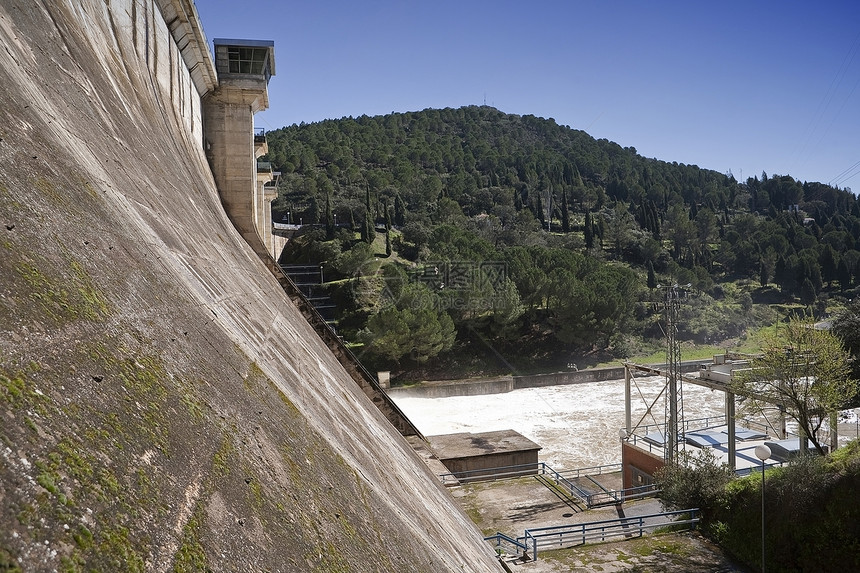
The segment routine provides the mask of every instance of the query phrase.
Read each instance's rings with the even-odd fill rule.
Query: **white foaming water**
[[[558,470],[580,468],[620,462],[619,430],[624,426],[624,379],[590,383],[522,389],[500,394],[438,398],[423,398],[394,393],[390,396],[425,436],[463,432],[475,433],[509,429],[514,430],[541,446],[539,459]],[[688,383],[683,386],[684,411],[686,420],[723,415],[724,393]],[[635,426],[666,384],[665,377],[652,376],[634,379],[631,392],[632,422]],[[643,424],[664,423],[664,403],[662,395],[652,407],[653,417],[646,417]]]

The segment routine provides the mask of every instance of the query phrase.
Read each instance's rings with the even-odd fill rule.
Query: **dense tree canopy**
[[[581,349],[614,347],[619,332],[646,333],[651,320],[647,305],[651,283],[669,280],[687,283],[718,301],[726,297],[721,285],[730,281],[750,281],[779,302],[798,302],[812,308],[832,296],[855,297],[860,283],[860,202],[849,190],[793,180],[789,175],[752,177],[741,183],[729,174],[642,157],[634,150],[544,118],[506,114],[486,105],[324,121],[286,127],[268,133],[269,159],[282,173],[279,195],[273,205],[273,219],[320,225],[326,232],[290,251],[289,257],[330,262],[322,253],[336,251],[344,279],[375,253],[419,278],[430,267],[460,279],[434,288],[457,331],[479,332],[484,337],[550,333],[561,346]],[[347,334],[367,327],[368,307],[350,306],[354,321],[345,320]],[[368,248],[349,257],[360,237]],[[384,239],[378,248],[371,248],[378,233]],[[321,239],[337,245],[331,248],[318,245]]]

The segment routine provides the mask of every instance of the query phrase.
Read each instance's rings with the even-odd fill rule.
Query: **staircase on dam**
[[[327,292],[324,286],[324,265],[281,264],[280,267],[294,283],[304,297],[323,318],[333,330],[337,331],[337,320],[335,314],[337,306]]]
[[[323,315],[314,306],[297,285],[280,267],[271,257],[263,256],[258,252],[266,265],[276,278],[284,291],[353,379],[395,428],[404,436],[417,436],[423,439],[423,435],[418,429],[381,387],[376,377],[372,375],[349,349]]]

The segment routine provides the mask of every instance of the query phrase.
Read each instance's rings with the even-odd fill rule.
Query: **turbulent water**
[[[478,432],[513,429],[541,446],[539,459],[558,469],[572,469],[620,462],[619,430],[624,426],[625,401],[623,379],[591,383],[522,389],[500,394],[438,398],[422,398],[393,394],[394,400],[425,436],[461,432]],[[665,385],[665,377],[634,378],[632,390],[632,421],[634,425],[645,415],[644,423],[663,423],[665,405],[661,396],[652,407],[653,417],[645,416],[648,406],[652,404]],[[684,413],[686,420],[723,415],[724,393],[687,383],[683,388]]]

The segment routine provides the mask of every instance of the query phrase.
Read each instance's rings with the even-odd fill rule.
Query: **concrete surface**
[[[498,565],[478,530],[327,349],[225,216],[203,151],[197,83],[172,35],[194,31],[195,22],[164,21],[158,8],[194,15],[190,0],[46,0],[3,0],[0,11],[0,317],[0,568],[28,571],[76,570],[353,571],[499,571]]]
[[[660,573],[680,571],[699,572],[732,572],[745,570],[733,562],[720,548],[694,531],[680,533],[654,534],[632,539],[611,541],[555,550],[542,550],[537,561],[531,560],[525,562],[512,551],[506,552],[504,560],[511,570],[523,573],[551,573],[597,571],[609,572],[636,571]],[[502,532],[514,538],[522,536],[525,529],[596,521],[653,514],[662,510],[657,499],[645,499],[623,505],[622,513],[614,506],[589,510],[558,495],[535,476],[489,482],[478,482],[451,488],[453,495],[486,535]],[[607,488],[611,485],[614,475],[598,476]]]

